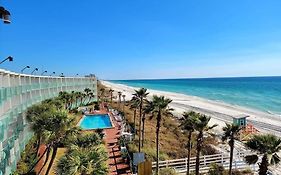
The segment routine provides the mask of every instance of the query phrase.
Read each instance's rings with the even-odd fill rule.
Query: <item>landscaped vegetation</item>
[[[93,174],[93,172],[100,175],[107,174],[108,170],[107,164],[106,162],[108,158],[104,145],[102,141],[101,134],[93,132],[90,133],[81,131],[77,124],[81,114],[77,113],[77,107],[84,105],[89,105],[94,97],[94,96],[90,89],[85,89],[85,93],[79,92],[73,92],[69,93],[65,92],[61,92],[58,97],[46,100],[29,108],[26,113],[27,120],[28,120],[32,130],[34,131],[34,136],[22,154],[22,158],[18,165],[17,171],[13,174],[29,174],[33,173],[42,174],[51,174],[55,172],[57,174]],[[59,162],[54,162],[58,155],[58,150],[61,148],[67,152],[60,157]]]
[[[209,117],[195,113],[185,113],[186,117],[192,116],[193,120],[197,125],[189,126],[192,127],[192,133],[188,128],[186,119],[182,122],[172,117],[172,109],[168,107],[172,100],[166,98],[163,96],[154,96],[150,102],[147,98],[148,93],[146,89],[143,88],[134,92],[132,100],[125,102],[120,100],[122,93],[117,91],[117,102],[110,100],[112,107],[124,112],[127,120],[136,132],[136,139],[128,145],[129,152],[144,152],[146,155],[146,159],[158,162],[161,160],[166,160],[174,158],[179,158],[190,155],[190,154],[199,156],[203,153],[213,152],[214,150],[206,146],[210,144],[216,144],[216,141],[209,136],[203,138],[203,134],[213,127],[208,127]],[[191,149],[185,149],[190,145],[196,143],[196,140],[201,140],[197,147],[188,147]],[[104,94],[109,93],[110,99],[113,99],[113,90],[110,89]],[[156,168],[156,175],[160,172],[158,168]],[[193,131],[198,131],[198,135]],[[201,151],[202,148],[207,150]],[[183,126],[182,129],[178,126]]]
[[[144,88],[134,91],[133,98],[129,101],[121,100],[122,92],[117,92],[116,101],[114,101],[114,90],[103,87],[104,91],[104,94],[109,94],[111,107],[123,112],[128,123],[134,128],[136,136],[134,141],[128,144],[129,153],[138,152],[145,152],[147,161],[148,160],[156,161],[156,165],[155,174],[176,174],[176,172],[171,169],[163,169],[159,170],[158,164],[159,160],[164,160],[187,157],[188,163],[187,174],[193,174],[199,175],[199,163],[200,165],[199,157],[208,154],[215,154],[218,152],[211,145],[216,145],[220,142],[227,141],[230,149],[230,161],[233,162],[234,142],[239,139],[240,127],[234,124],[227,124],[223,129],[223,137],[219,138],[211,134],[211,130],[217,125],[209,126],[210,117],[192,111],[188,111],[183,114],[182,119],[177,119],[171,115],[172,109],[168,107],[172,100],[166,98],[163,96],[153,96],[151,101],[147,98],[149,93]],[[280,148],[280,141],[277,137],[272,135],[268,136],[261,135],[263,136],[254,136],[253,139],[258,139],[259,141],[250,140],[247,144],[249,148],[257,150],[264,155],[262,162],[260,164],[260,175],[265,175],[264,172],[267,172],[267,166],[271,163],[279,163],[279,157],[275,154]],[[239,171],[232,168],[232,163],[230,163],[228,170],[226,170],[218,164],[213,164],[210,168],[209,174],[227,174],[231,175],[236,174],[252,174],[250,170]],[[259,150],[256,144],[264,145],[266,143],[261,143],[262,139],[256,137],[269,137],[273,139],[272,143],[263,147],[267,149]],[[190,157],[192,156],[196,157],[196,161],[195,172],[189,172]],[[247,158],[250,163],[256,163],[258,160],[254,154],[253,156]],[[274,145],[274,149],[269,147],[269,145]]]
[[[126,123],[130,125],[136,136],[131,142],[127,142],[122,136],[119,140],[119,145],[123,147],[127,147],[128,152],[122,152],[122,158],[126,159],[127,154],[131,155],[136,152],[144,152],[146,156],[146,160],[156,161],[155,175],[173,175],[177,173],[174,170],[169,168],[160,169],[158,165],[160,160],[166,160],[187,157],[187,175],[192,174],[199,175],[200,161],[199,156],[213,154],[218,152],[212,147],[218,144],[219,138],[214,136],[210,131],[217,125],[209,126],[210,117],[199,113],[187,111],[183,114],[181,119],[174,118],[172,114],[173,109],[168,106],[173,101],[162,96],[153,96],[151,100],[147,99],[149,94],[146,89],[142,88],[134,92],[132,99],[126,101],[126,96],[120,92],[114,97],[114,91],[106,88],[99,84],[99,102],[118,110],[125,116]],[[88,105],[94,97],[89,89],[85,89],[84,93],[71,92],[73,93],[61,92],[57,98],[46,100],[29,108],[26,113],[27,118],[30,123],[31,128],[34,132],[34,136],[22,154],[22,158],[18,165],[18,170],[13,174],[36,174],[34,173],[49,174],[53,173],[60,174],[80,174],[84,175],[91,174],[103,175],[108,173],[108,167],[107,162],[108,156],[102,139],[104,135],[101,130],[82,132],[77,125],[81,115],[76,108],[81,105]],[[249,148],[263,155],[259,167],[259,175],[265,175],[268,170],[268,165],[279,163],[280,159],[277,153],[280,149],[281,140],[275,136],[271,135],[254,135],[245,145]],[[230,149],[230,161],[233,162],[234,146],[235,141],[239,138],[240,127],[236,125],[227,124],[223,129],[222,141],[227,141]],[[224,175],[243,174],[251,174],[251,170],[238,171],[232,168],[231,162],[227,171],[220,164],[211,164],[208,174],[220,174]],[[258,156],[253,154],[245,158],[250,165],[259,161]],[[195,168],[195,172],[190,172],[190,159],[192,156],[196,158]],[[99,104],[94,104],[90,107],[99,109]],[[63,147],[63,152],[58,151]]]

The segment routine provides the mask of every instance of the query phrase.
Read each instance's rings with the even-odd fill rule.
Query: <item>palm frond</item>
[[[258,156],[256,155],[249,155],[245,157],[245,162],[251,165],[252,164],[256,164],[258,160]]]

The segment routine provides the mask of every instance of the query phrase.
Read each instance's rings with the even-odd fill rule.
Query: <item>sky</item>
[[[54,71],[58,74],[62,72],[66,75],[85,75],[91,73],[95,74],[102,79],[142,79],[218,77],[265,76],[281,76],[281,0],[237,0],[233,1],[219,0],[79,0],[0,0],[0,4],[11,12],[12,23],[8,26],[0,22],[0,60],[10,55],[14,57],[14,62],[6,62],[0,65],[0,68],[18,72],[28,64],[31,68],[25,73],[30,73],[35,67],[39,68],[38,74],[46,70],[50,73]]]

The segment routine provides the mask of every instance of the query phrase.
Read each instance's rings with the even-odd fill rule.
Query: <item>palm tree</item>
[[[78,137],[76,136],[74,140],[70,142],[70,145],[74,145],[73,144],[81,148],[90,148],[94,146],[96,146],[102,144],[102,140],[99,134],[95,133],[91,133],[89,134],[83,135]]]
[[[68,154],[64,155],[60,160],[58,164],[58,174],[63,175],[75,174],[88,175],[92,174],[103,175],[107,175],[108,173],[107,160],[108,158],[107,153],[103,145],[99,145],[101,146],[97,146],[89,148],[84,149],[86,148],[73,147],[69,150]]]
[[[134,99],[135,98],[132,98],[131,103],[130,109],[134,110],[133,116],[134,126],[134,131],[136,131],[136,114],[137,116],[136,112],[137,114],[137,109],[138,105]]]
[[[64,106],[64,101],[58,97],[56,97],[54,98],[45,100],[41,102],[41,105],[52,105],[58,110],[59,110],[63,109],[65,105]]]
[[[71,101],[70,102],[71,98],[71,94],[67,93],[69,92],[62,91],[60,92],[59,93],[59,97],[58,95],[59,99],[60,99],[64,102],[65,106],[65,109],[68,109],[70,105]]]
[[[151,113],[153,109],[153,105],[152,101],[147,101],[145,105],[143,110],[142,123],[142,139],[141,139],[142,141],[141,145],[143,149],[144,144],[144,140],[145,136],[144,138],[145,130],[145,126],[144,128],[145,124],[146,114],[147,114]]]
[[[31,167],[28,172],[29,173],[31,172],[42,159],[45,155],[47,152],[47,157],[50,149],[50,144],[48,144],[49,134],[48,130],[47,132],[48,127],[48,125],[47,127],[49,117],[57,108],[53,105],[50,103],[42,103],[37,105],[33,105],[32,107],[28,108],[26,115],[28,121],[31,126],[31,128],[34,132],[36,136],[37,139],[36,152],[34,159],[39,155],[39,149],[40,145],[44,143],[46,144],[46,148],[42,155],[40,155],[33,165]]]
[[[196,121],[194,123],[194,127],[195,129],[198,133],[197,139],[196,152],[196,161],[195,174],[198,175],[199,175],[200,157],[200,155],[204,139],[204,133],[207,132],[217,126],[218,125],[208,126],[208,124],[211,118],[205,115],[200,114],[196,119]]]
[[[266,175],[268,170],[268,166],[271,165],[278,164],[281,160],[277,153],[281,150],[281,139],[274,135],[270,134],[265,134],[267,135],[254,135],[247,143],[246,141],[246,146],[251,149],[260,153],[261,154],[263,154],[262,159],[259,165],[259,175]],[[245,157],[247,163],[252,164],[258,163],[257,162],[259,158],[258,155],[251,155]]]
[[[26,117],[28,121],[31,126],[31,128],[34,132],[36,136],[37,140],[36,153],[37,156],[38,154],[40,145],[41,145],[42,136],[44,136],[43,132],[44,132],[46,128],[44,128],[46,120],[45,120],[44,116],[45,116],[44,114],[49,112],[55,110],[54,106],[45,104],[46,105],[39,104],[38,105],[34,105],[27,109],[26,116]]]
[[[88,104],[93,100],[91,99],[95,97],[95,96],[93,92],[90,92],[88,95],[88,103],[86,104]]]
[[[57,152],[58,146],[62,144],[68,137],[78,134],[79,129],[73,124],[74,122],[74,118],[70,118],[65,111],[56,111],[51,115],[49,117],[48,122],[46,125],[46,126],[51,134],[52,133],[49,139],[49,141],[53,151],[52,152],[51,158],[47,169],[46,171],[46,175],[50,174],[49,173],[56,156]]]
[[[102,88],[100,90],[100,98],[102,101],[104,94],[105,90],[106,89]]]
[[[86,95],[86,97],[88,97],[90,103],[91,94],[92,92],[91,93],[92,90],[90,88],[86,88],[85,87],[84,92]],[[87,102],[86,101],[86,98],[85,98],[83,103]]]
[[[80,99],[80,103],[83,98],[83,96],[81,92],[75,92],[74,95],[76,103],[76,107],[79,107],[79,103],[78,103]]]
[[[156,175],[159,175],[159,135],[161,124],[162,117],[165,116],[172,115],[171,112],[173,110],[172,108],[168,108],[168,105],[173,101],[169,99],[164,97],[165,96],[158,96],[154,95],[152,101],[153,108],[152,112],[153,116],[156,116],[157,123],[156,126],[156,158],[157,156],[156,163]]]
[[[227,174],[232,175],[232,165],[233,159],[234,143],[235,139],[238,139],[238,135],[241,129],[242,128],[238,125],[234,124],[227,124],[226,122],[226,126],[223,129],[224,133],[223,134],[222,140],[224,141],[229,140],[228,143],[230,147],[230,156],[229,173]]]
[[[118,108],[120,111],[121,100],[122,92],[119,91],[118,94],[118,100],[119,98],[118,103]]]
[[[113,98],[113,94],[114,90],[113,89],[109,89],[110,97],[111,103],[112,105]]]
[[[81,95],[80,106],[84,105],[87,95],[86,93],[81,93]]]
[[[125,112],[124,107],[125,109],[125,101],[126,103],[125,99],[126,95],[124,94],[122,95],[123,101],[123,112]]]
[[[69,109],[73,109],[74,102],[76,101],[76,95],[75,91],[72,91],[70,94],[70,99],[69,97],[70,104],[68,109],[71,110]]]
[[[183,118],[181,120],[181,125],[179,126],[183,127],[181,128],[188,132],[188,139],[187,143],[188,147],[187,166],[187,175],[189,175],[190,167],[191,147],[192,149],[191,140],[192,134],[194,131],[194,123],[199,115],[200,114],[192,111],[190,112],[184,112],[183,114]]]
[[[84,91],[87,95],[88,94],[91,92],[91,89],[89,88],[85,88]]]
[[[143,104],[146,99],[148,94],[147,89],[143,88],[142,88],[138,90],[135,90],[135,93],[133,95],[134,100],[137,105],[139,108],[139,114],[140,112],[139,121],[139,146],[138,144],[139,148],[139,153],[141,150],[141,128],[142,114]]]

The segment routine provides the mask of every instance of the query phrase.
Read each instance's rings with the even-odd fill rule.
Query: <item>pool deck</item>
[[[111,113],[110,113],[105,110],[101,110],[98,112],[93,112],[93,114],[109,114],[111,122],[112,122],[113,126],[112,128],[104,129],[105,133],[105,136],[104,141],[108,152],[109,158],[108,163],[109,171],[109,175],[132,175],[129,165],[122,159],[120,150],[119,148],[118,139],[120,136],[120,131],[118,123],[114,118]],[[38,173],[44,162],[45,156],[38,164],[35,169]],[[40,154],[41,154],[45,151],[46,147],[45,145],[41,145],[40,148]],[[49,174],[55,174],[55,172],[54,171]]]
[[[118,139],[120,136],[120,131],[118,123],[114,118],[111,113],[109,113],[104,109],[103,109],[98,112],[95,112],[95,114],[109,114],[110,117],[113,125],[114,126],[113,128],[105,129],[104,128],[105,133],[105,137],[104,139],[105,143],[109,156],[108,164],[109,166],[109,175],[129,175],[133,174],[131,173],[129,165],[122,159],[121,154],[120,148],[118,143]]]

